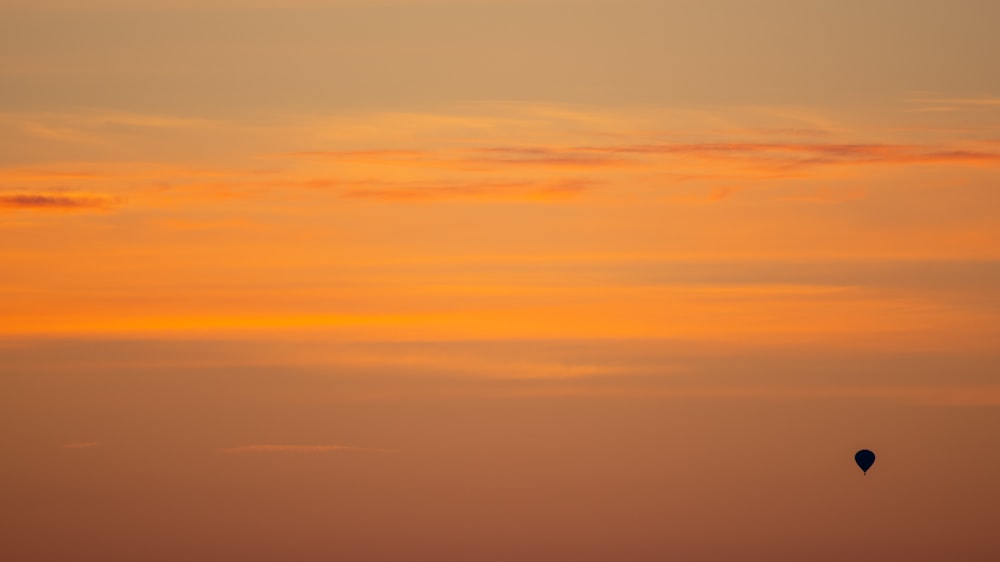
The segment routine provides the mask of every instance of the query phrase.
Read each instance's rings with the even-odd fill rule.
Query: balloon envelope
[[[875,463],[875,454],[871,451],[866,449],[862,449],[855,454],[855,460],[858,465],[866,475],[868,469]]]

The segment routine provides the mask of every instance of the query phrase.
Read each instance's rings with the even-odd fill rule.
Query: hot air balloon
[[[862,449],[855,454],[855,461],[866,476],[867,472],[875,462],[875,454],[871,451],[866,449]]]

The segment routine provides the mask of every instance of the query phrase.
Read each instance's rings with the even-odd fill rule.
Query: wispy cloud
[[[322,453],[344,451],[367,452],[394,452],[393,450],[385,449],[350,446],[336,445],[298,445],[276,444],[253,444],[223,448],[219,449],[219,453]]]
[[[546,182],[518,181],[498,181],[451,183],[377,184],[369,186],[362,185],[345,190],[342,194],[348,198],[390,201],[434,201],[469,198],[507,200],[557,200],[578,195],[592,186],[594,182],[579,180],[562,180]]]
[[[290,155],[300,157],[327,159],[336,160],[359,160],[363,161],[385,159],[409,159],[418,157],[424,155],[425,151],[402,149],[374,149],[370,150],[345,150],[323,151],[307,151],[295,152]]]
[[[863,188],[859,187],[843,188],[834,188],[827,186],[821,186],[814,188],[800,191],[794,194],[779,197],[780,200],[813,203],[842,203],[850,201],[857,201],[867,197],[867,191]]]
[[[109,208],[116,204],[117,200],[108,197],[87,195],[67,195],[61,194],[55,195],[45,194],[15,193],[13,194],[0,194],[0,209],[58,210],[71,210],[104,209]]]
[[[1000,108],[1000,98],[986,96],[984,97],[970,97],[958,98],[954,97],[926,98],[921,98],[910,101],[918,107],[910,110],[916,112],[950,112],[973,109],[987,110]]]
[[[711,398],[748,398],[781,401],[794,401],[820,399],[850,400],[869,399],[923,406],[964,407],[992,407],[1000,405],[1000,387],[993,385],[967,386],[932,386],[924,384],[906,385],[841,386],[835,385],[800,386],[792,384],[780,385],[763,383],[754,385],[690,386],[664,384],[655,378],[634,378],[635,385],[627,378],[616,377],[599,380],[548,380],[538,384],[513,386],[494,390],[502,395],[511,397],[540,396],[628,396],[684,398],[706,397]]]
[[[564,202],[589,191],[658,194],[683,181],[689,185],[669,193],[669,201],[698,203],[724,200],[773,180],[825,180],[871,166],[901,169],[914,165],[995,168],[1000,165],[1000,150],[980,137],[906,136],[873,125],[848,129],[814,117],[734,114],[722,119],[703,115],[611,114],[544,108],[496,106],[496,115],[375,114],[352,118],[290,118],[282,125],[222,122],[173,116],[112,112],[29,115],[0,114],[0,122],[12,124],[15,130],[31,125],[74,131],[100,139],[100,149],[73,148],[79,160],[40,165],[57,146],[45,142],[8,141],[11,147],[25,146],[26,154],[39,162],[0,171],[0,209],[78,210],[112,208],[118,201],[92,194],[129,194],[131,206],[178,206],[197,201],[269,199],[321,201],[325,197],[374,202],[508,201],[531,202]],[[167,145],[182,147],[171,162],[147,162]],[[997,107],[998,98],[943,100],[979,107]],[[122,161],[98,163],[112,146]],[[404,131],[387,138],[380,132],[391,126]],[[813,201],[815,196],[782,198]],[[236,137],[240,143],[219,142]]]
[[[472,161],[480,163],[503,165],[528,165],[554,167],[602,167],[627,165],[631,162],[627,159],[609,156],[581,150],[552,148],[493,147],[479,150],[479,156]],[[613,152],[605,151],[607,155]]]
[[[610,146],[588,146],[568,148],[569,153],[592,152],[643,155],[690,155],[708,159],[741,158],[780,163],[786,165],[853,164],[917,163],[980,162],[1000,162],[1000,154],[945,147],[911,145],[848,143],[765,143],[743,142],[719,142],[715,143],[675,143]]]
[[[757,142],[738,140],[713,142],[658,142],[602,145],[496,146],[473,149],[425,151],[394,149],[295,153],[295,156],[344,164],[336,170],[316,169],[312,174],[335,174],[336,178],[318,177],[285,182],[284,186],[337,187],[345,198],[387,201],[438,201],[456,199],[561,201],[598,185],[648,183],[650,173],[666,174],[688,180],[726,180],[730,184],[713,186],[710,200],[721,200],[749,186],[732,183],[756,179],[808,178],[825,174],[825,169],[840,167],[925,165],[1000,166],[1000,153],[983,148],[982,142],[973,147],[957,145],[871,143]]]

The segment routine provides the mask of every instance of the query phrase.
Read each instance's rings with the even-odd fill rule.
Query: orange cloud
[[[78,442],[74,443],[70,443],[63,445],[63,448],[68,449],[78,449],[93,448],[98,446],[98,443],[94,442]]]
[[[658,182],[724,180],[727,184],[710,186],[709,200],[720,200],[753,186],[749,183],[761,179],[806,179],[818,177],[826,167],[875,165],[892,166],[920,164],[996,166],[1000,161],[1000,153],[941,144],[751,142],[738,140],[721,142],[540,146],[494,146],[470,149],[403,150],[405,149],[300,152],[293,155],[334,163],[338,167],[298,170],[288,180],[269,183],[289,187],[342,188],[341,194],[348,198],[389,201],[436,201],[452,199],[543,200],[563,199],[598,185],[638,188],[656,186]],[[587,177],[567,177],[566,169],[576,169]],[[483,179],[484,174],[508,176],[505,180]]]
[[[413,158],[423,155],[425,151],[413,150],[379,149],[372,150],[310,151],[304,151],[292,153],[293,156],[339,160],[365,160],[398,158]]]
[[[747,385],[677,387],[648,385],[631,387],[615,379],[616,384],[591,384],[585,383],[561,384],[557,382],[509,388],[496,391],[504,395],[517,397],[532,396],[604,396],[683,397],[712,397],[761,398],[797,401],[820,398],[853,399],[872,399],[931,406],[962,407],[1000,406],[1000,386],[992,385],[969,386],[965,385],[947,386],[943,385],[933,386],[924,385],[813,387],[777,386],[762,384]]]
[[[579,194],[588,189],[594,182],[568,180],[552,182],[530,182],[524,181],[463,183],[459,184],[389,185],[374,187],[357,187],[344,191],[344,196],[349,198],[391,201],[436,201],[448,199],[471,198],[482,198],[504,200],[543,200],[547,201],[563,199]]]
[[[927,147],[916,145],[870,144],[782,143],[721,142],[717,143],[690,143],[611,146],[587,146],[567,148],[568,153],[589,152],[628,154],[687,154],[709,159],[724,158],[739,158],[764,159],[790,165],[810,165],[848,163],[855,164],[978,162],[1000,162],[1000,154],[943,147]]]
[[[320,453],[340,451],[381,452],[392,452],[392,450],[349,446],[331,445],[287,445],[265,444],[258,444],[254,445],[248,445],[231,447],[219,449],[220,453]]]
[[[480,149],[479,153],[493,157],[471,159],[472,161],[489,164],[495,164],[532,165],[558,167],[591,167],[622,166],[630,163],[628,159],[606,157],[572,149],[500,147]]]
[[[83,195],[57,195],[23,194],[10,194],[0,195],[0,209],[59,210],[105,209],[113,206],[116,201],[106,197]]]

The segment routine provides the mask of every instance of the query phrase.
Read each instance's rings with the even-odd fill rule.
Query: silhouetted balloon
[[[875,454],[871,451],[866,449],[862,449],[855,454],[855,461],[863,471],[865,475],[875,461]]]

